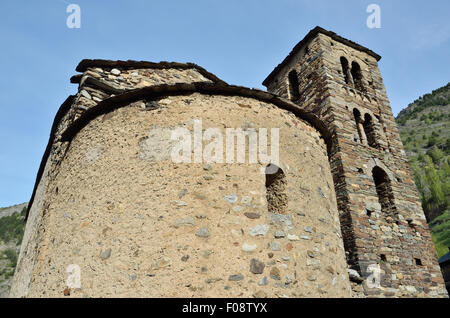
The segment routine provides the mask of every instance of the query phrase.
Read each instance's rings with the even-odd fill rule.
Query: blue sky
[[[334,0],[178,0],[153,1],[135,0],[39,0],[1,0],[0,6],[0,207],[29,201],[36,175],[48,138],[55,112],[67,96],[76,92],[76,85],[68,83],[70,76],[74,74],[77,63],[84,58],[127,59],[162,61],[194,62],[231,84],[262,88],[261,82],[309,30],[318,25],[330,30],[370,48],[382,56],[380,67],[391,103],[395,114],[418,97],[446,84],[450,79],[450,23],[448,17],[450,10],[450,0],[421,1],[403,0],[390,1]],[[366,8],[371,2],[381,6],[381,29],[368,29]],[[81,29],[68,29],[66,8],[72,2],[81,7]]]

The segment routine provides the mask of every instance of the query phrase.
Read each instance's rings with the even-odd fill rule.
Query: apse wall
[[[350,297],[350,288],[326,143],[317,129],[305,121],[271,103],[248,97],[193,92],[184,94],[168,94],[160,98],[147,98],[126,102],[89,119],[68,141],[61,141],[65,146],[55,176],[41,179],[27,226],[28,248],[22,252],[11,295],[33,297],[61,297],[69,293],[71,297]],[[223,160],[226,161],[226,128],[240,128],[244,131],[260,133],[267,129],[269,156],[272,128],[279,128],[279,172],[274,175],[266,175],[267,162],[258,157],[256,162],[249,162],[249,149],[247,145],[244,163],[208,163],[203,156],[192,157],[193,162],[175,163],[170,150],[181,143],[170,139],[173,130],[184,128],[191,133],[193,143],[200,124],[203,137],[209,127],[223,135]],[[81,288],[68,288],[67,279],[74,265],[80,268]],[[201,142],[204,152],[212,140]]]

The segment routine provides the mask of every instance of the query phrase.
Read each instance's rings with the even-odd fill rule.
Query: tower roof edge
[[[357,43],[342,37],[335,33],[327,30],[319,26],[317,26],[310,31],[299,43],[297,43],[285,59],[277,66],[274,69],[265,79],[262,84],[267,87],[268,84],[275,76],[301,48],[312,39],[320,33],[321,33],[330,37],[334,40],[342,43],[357,50],[364,52],[373,57],[378,61],[381,59],[381,56],[369,49]]]

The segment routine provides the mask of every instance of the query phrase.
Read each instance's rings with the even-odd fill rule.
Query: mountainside
[[[24,221],[27,205],[27,203],[21,204],[5,208],[0,208],[0,299],[8,296],[10,285],[16,264],[25,226]]]
[[[410,162],[416,184],[421,196],[423,208],[430,226],[432,236],[439,257],[447,253],[450,246],[450,212],[449,208],[450,198],[450,160],[449,156],[450,148],[450,82],[447,85],[421,97],[400,112],[396,119],[407,156]]]

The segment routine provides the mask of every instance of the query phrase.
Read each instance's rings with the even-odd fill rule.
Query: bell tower
[[[333,137],[333,143],[328,155],[332,171],[340,217],[341,229],[349,268],[357,271],[362,278],[374,277],[373,267],[380,268],[380,283],[378,287],[371,287],[365,282],[353,282],[353,291],[360,296],[428,296],[433,297],[447,295],[428,227],[415,184],[407,160],[378,66],[379,55],[360,45],[317,26],[307,34],[262,83],[270,92],[291,100],[307,111],[314,113],[328,125]]]

